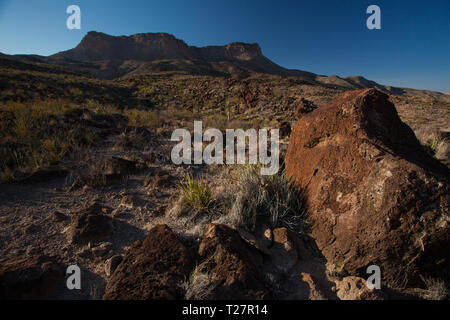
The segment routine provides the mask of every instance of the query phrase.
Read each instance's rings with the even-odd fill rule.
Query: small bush
[[[207,300],[211,299],[214,290],[216,286],[216,282],[212,279],[208,271],[212,262],[212,257],[209,257],[201,263],[194,268],[191,273],[188,280],[183,283],[182,287],[185,291],[185,298],[188,300]]]
[[[186,175],[182,183],[177,185],[181,191],[183,195],[184,199],[184,203],[190,208],[196,211],[196,213],[201,213],[207,211],[210,207],[212,203],[212,196],[209,188],[207,184],[202,177],[195,177],[191,175]]]
[[[428,141],[425,145],[424,143],[423,146],[426,152],[433,156],[436,154],[437,149],[438,141],[434,140],[430,140],[432,141]]]
[[[124,111],[124,116],[128,117],[129,121],[128,125],[132,126],[152,128],[157,128],[159,125],[159,120],[155,113],[151,111],[134,109],[129,109]]]
[[[244,227],[254,230],[259,222],[269,224],[271,228],[286,227],[297,232],[305,222],[304,213],[303,197],[301,191],[286,179],[285,173],[270,176],[260,175],[258,166],[251,166],[249,165],[239,171],[236,181],[236,188],[234,202],[231,209],[231,215],[237,226]]]
[[[440,280],[429,278],[425,278],[421,276],[422,281],[423,281],[427,288],[425,296],[426,299],[433,300],[444,300],[448,298],[449,292],[444,282]]]

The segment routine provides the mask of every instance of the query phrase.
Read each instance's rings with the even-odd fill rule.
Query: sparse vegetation
[[[124,115],[129,119],[128,126],[146,127],[150,129],[154,129],[158,127],[159,125],[159,120],[155,113],[151,111],[146,110],[132,109],[128,109],[124,110]]]
[[[239,171],[235,182],[237,187],[234,200],[230,214],[239,226],[246,227],[250,229],[254,229],[258,223],[267,223],[271,228],[286,227],[295,230],[300,230],[305,222],[303,198],[301,191],[288,181],[284,173],[278,175],[268,176],[260,175],[258,166],[252,166],[248,165]]]
[[[426,292],[424,295],[425,298],[431,300],[443,300],[448,299],[449,295],[449,291],[444,282],[440,280],[431,278],[424,278],[426,277],[421,276],[421,278],[425,285],[427,289],[426,288]]]
[[[434,156],[436,154],[438,142],[435,140],[431,140],[424,144],[422,144],[422,145],[426,151],[428,153],[432,156]]]
[[[211,298],[215,285],[214,281],[208,272],[208,268],[210,268],[210,264],[213,263],[212,257],[206,259],[195,267],[190,274],[189,279],[184,282],[182,286],[185,291],[185,298],[189,300],[206,300]]]
[[[186,175],[181,183],[177,185],[181,192],[183,196],[184,203],[198,214],[206,212],[211,206],[213,201],[211,193],[207,183],[206,182],[203,177],[196,177],[192,175]]]

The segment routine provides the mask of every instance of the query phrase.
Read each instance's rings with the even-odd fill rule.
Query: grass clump
[[[186,175],[181,183],[177,185],[181,192],[183,196],[183,201],[186,206],[194,210],[197,214],[205,212],[211,207],[212,203],[212,195],[207,183],[202,177],[196,177],[192,175]]]
[[[422,276],[420,276],[427,288],[423,298],[425,298],[429,300],[445,300],[449,298],[449,291],[446,286],[444,282],[444,281],[436,279],[430,278],[426,278]]]
[[[131,126],[152,128],[157,128],[159,125],[159,121],[158,117],[153,111],[134,109],[126,109],[125,111],[124,109],[124,114],[129,120],[128,125]]]
[[[239,171],[236,181],[236,190],[230,214],[238,227],[243,227],[254,230],[259,223],[264,223],[272,228],[285,227],[299,232],[305,222],[304,214],[305,210],[304,208],[302,192],[287,179],[285,173],[269,176],[260,174],[258,166],[254,166],[248,165]]]
[[[436,140],[431,140],[424,144],[422,144],[422,145],[426,152],[433,156],[436,154],[437,150],[438,141]]]

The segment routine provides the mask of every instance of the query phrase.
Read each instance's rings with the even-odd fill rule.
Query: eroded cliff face
[[[224,46],[209,46],[200,48],[187,45],[184,41],[177,39],[172,35],[165,33],[151,33],[137,34],[129,36],[111,36],[103,33],[95,32],[89,32],[76,48],[60,53],[57,55],[75,60],[84,61],[123,60],[136,60],[149,61],[165,59],[180,59],[214,61],[238,60],[247,61],[258,57],[262,57],[261,48],[256,44],[251,44],[236,42],[228,44]]]

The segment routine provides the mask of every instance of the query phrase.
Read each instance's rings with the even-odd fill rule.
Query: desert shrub
[[[154,112],[146,110],[132,109],[126,109],[125,111],[124,109],[124,114],[127,118],[128,116],[129,121],[128,125],[132,126],[152,128],[157,128],[159,125],[159,120],[157,116]]]
[[[258,166],[248,165],[238,171],[237,177],[235,179],[236,190],[233,191],[235,195],[230,214],[237,226],[243,227],[254,230],[259,223],[264,223],[273,228],[282,227],[286,227],[292,230],[299,231],[305,222],[303,198],[302,192],[287,179],[285,173],[274,175],[261,175]]]
[[[182,287],[185,291],[185,298],[188,300],[207,300],[212,298],[212,293],[216,286],[215,280],[213,280],[208,272],[208,267],[209,269],[212,262],[211,257],[206,259],[195,267],[190,274],[189,279],[182,284]]]
[[[219,113],[214,113],[213,115],[205,117],[204,122],[205,127],[214,128],[216,128],[220,130],[224,130],[228,128],[228,120],[226,115]]]
[[[212,195],[208,186],[205,180],[201,177],[196,177],[190,174],[186,175],[181,183],[177,185],[181,192],[183,196],[183,201],[185,205],[194,210],[197,214],[205,212],[211,207],[212,203]]]
[[[91,128],[82,126],[76,121],[80,119],[74,118],[75,122],[69,124],[64,120],[68,110],[78,107],[70,103],[58,99],[43,101],[39,100],[25,103],[10,101],[1,105],[0,125],[2,129],[0,133],[0,172],[3,181],[10,181],[12,177],[20,177],[53,164],[61,160],[80,145],[95,145],[98,141],[98,136]]]
[[[149,87],[141,86],[138,90],[138,95],[146,97],[152,95],[154,92],[155,91],[153,87]]]
[[[6,166],[3,170],[4,171],[0,171],[0,182],[13,182],[14,180],[14,175],[12,171],[12,170],[8,169],[10,168]]]
[[[83,95],[83,91],[80,89],[76,87],[72,87],[68,89],[70,95],[74,97],[75,99],[75,97],[79,97]]]
[[[422,145],[426,152],[433,156],[436,154],[438,142],[437,140],[429,140],[431,141],[427,141],[424,145],[423,143]]]
[[[421,278],[427,288],[424,296],[426,299],[433,300],[444,300],[448,298],[449,292],[445,284],[442,280],[439,280],[431,278],[426,278],[422,276],[421,277]]]

